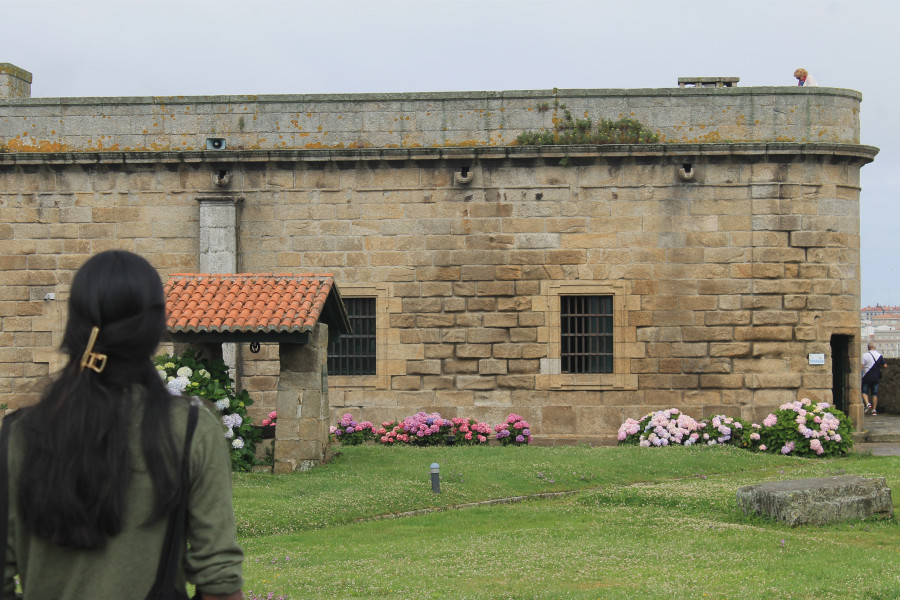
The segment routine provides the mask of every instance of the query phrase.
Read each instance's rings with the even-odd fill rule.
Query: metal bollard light
[[[430,467],[431,479],[432,491],[435,493],[440,493],[440,486],[439,463],[432,463]]]

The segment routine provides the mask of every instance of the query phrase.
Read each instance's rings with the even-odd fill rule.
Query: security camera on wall
[[[206,150],[224,150],[226,147],[226,140],[223,138],[207,138],[206,143]]]

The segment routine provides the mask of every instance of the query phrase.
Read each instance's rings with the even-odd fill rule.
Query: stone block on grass
[[[873,517],[890,518],[893,514],[891,491],[886,485],[885,477],[865,478],[853,475],[770,482],[739,488],[736,495],[738,507],[746,514],[757,514],[793,527],[803,525],[821,525],[848,520],[865,519]]]

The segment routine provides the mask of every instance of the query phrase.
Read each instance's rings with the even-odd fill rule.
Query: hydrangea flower
[[[181,395],[187,387],[190,382],[187,378],[179,376],[172,379],[168,381],[167,386],[170,393],[174,395]]]
[[[635,444],[645,447],[653,446],[658,447],[667,446],[671,444],[684,445],[693,445],[700,437],[698,431],[702,424],[675,408],[648,413],[639,421],[629,418],[620,426],[617,436],[620,443],[629,444]],[[708,433],[706,439],[709,439]]]
[[[368,421],[357,422],[351,413],[344,413],[336,426],[332,426],[328,429],[332,435],[344,445],[354,445],[375,439],[376,431],[375,425]],[[269,418],[263,421],[263,425],[275,425],[277,417],[276,411],[269,412]]]
[[[515,444],[524,445],[530,443],[531,439],[530,430],[530,426],[526,420],[520,415],[511,412],[504,422],[499,424],[494,427],[496,433],[495,437],[502,445]],[[512,436],[513,431],[516,435]]]
[[[232,446],[231,457],[232,468],[236,470],[250,470],[254,462],[253,457],[254,443],[248,427],[251,421],[247,415],[246,408],[254,403],[247,390],[236,391],[233,380],[229,377],[227,366],[220,360],[208,360],[201,358],[195,350],[187,350],[180,355],[164,355],[156,357],[153,362],[163,378],[170,393],[184,396],[194,396],[207,399],[214,404],[222,417],[229,416],[223,423],[223,435],[230,440],[241,437],[240,448]]]
[[[276,425],[277,419],[277,411],[272,411],[268,413],[268,417],[260,423],[264,426],[272,426]]]
[[[813,439],[810,443],[810,448],[818,455],[824,454],[824,449],[820,440],[818,439]]]
[[[244,447],[244,442],[242,438],[238,437],[234,439],[233,439],[231,444],[234,449],[240,449]]]
[[[738,444],[742,442],[745,423],[740,419],[721,414],[713,416],[709,421],[701,421],[700,428],[704,433],[704,440],[709,440],[707,445],[724,444]]]
[[[222,417],[222,421],[225,426],[229,428],[236,428],[240,427],[243,421],[242,417],[235,413],[224,415]]]

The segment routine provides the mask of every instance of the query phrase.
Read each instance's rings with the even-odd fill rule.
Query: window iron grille
[[[353,333],[340,335],[337,341],[329,345],[327,362],[328,372],[332,375],[376,375],[376,341],[375,298],[348,298],[343,299]]]
[[[574,374],[585,373],[613,373],[613,296],[560,296],[561,338],[561,372]]]

